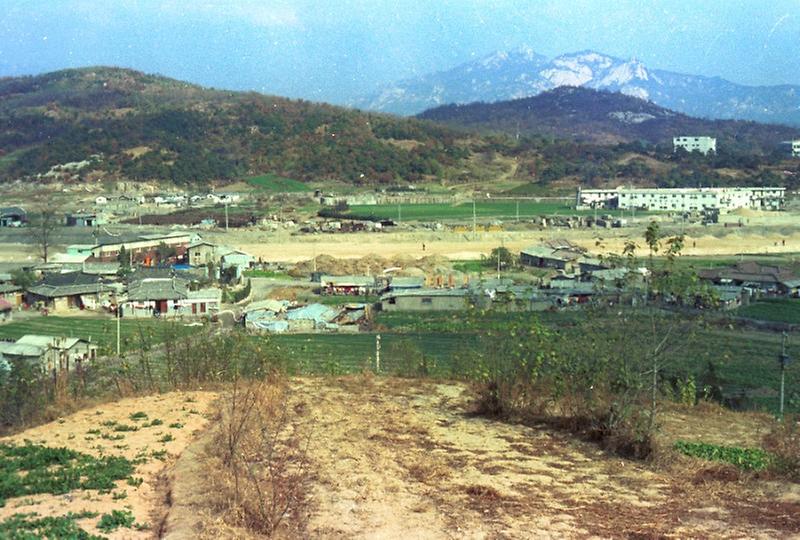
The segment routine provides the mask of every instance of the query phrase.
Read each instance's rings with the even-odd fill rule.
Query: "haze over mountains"
[[[529,97],[560,86],[577,86],[619,92],[651,101],[660,106],[692,116],[716,119],[739,119],[800,126],[800,85],[744,86],[717,77],[683,74],[651,68],[636,60],[624,60],[593,51],[566,54],[550,59],[526,47],[508,52],[497,52],[480,59],[462,64],[451,69],[397,82],[352,102],[355,107],[404,115],[416,114],[430,108],[453,103],[491,102]]]

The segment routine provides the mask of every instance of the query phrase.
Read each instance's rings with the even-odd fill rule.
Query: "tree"
[[[11,272],[12,282],[16,285],[25,289],[31,286],[36,281],[36,277],[32,272],[21,269],[18,269]]]
[[[43,262],[47,263],[50,250],[53,244],[53,238],[56,228],[61,225],[61,220],[56,208],[50,207],[42,207],[34,216],[30,223],[29,233],[33,241],[36,245]]]
[[[516,263],[516,258],[507,247],[500,246],[500,247],[493,248],[487,261],[488,264],[493,267],[499,267],[499,269],[507,269],[513,267]]]

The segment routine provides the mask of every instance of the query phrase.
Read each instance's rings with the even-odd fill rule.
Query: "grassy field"
[[[95,318],[46,316],[0,325],[0,339],[17,339],[28,334],[48,335],[62,337],[79,337],[98,344],[100,354],[110,353],[116,348],[116,321],[112,318]],[[176,322],[151,319],[120,319],[120,341],[123,350],[137,348],[143,338],[152,344],[161,343],[177,335],[187,334],[192,331],[192,327],[188,327]]]
[[[776,322],[780,322],[792,324],[800,324],[800,299],[794,298],[777,298],[775,299],[764,299],[749,305],[740,307],[737,311],[737,315],[750,318]]]
[[[378,218],[387,219],[414,220],[461,219],[471,219],[473,215],[473,203],[463,203],[458,205],[444,204],[402,204],[398,212],[398,205],[354,205],[350,207],[350,213],[357,215],[370,215]],[[519,201],[519,217],[522,219],[545,215],[592,215],[594,211],[576,211],[566,202],[547,202]],[[477,217],[482,218],[515,219],[517,215],[517,203],[513,201],[480,201],[475,204],[475,213]]]
[[[246,182],[260,190],[277,193],[298,192],[310,191],[310,188],[305,184],[296,180],[272,174],[265,174],[247,179]]]

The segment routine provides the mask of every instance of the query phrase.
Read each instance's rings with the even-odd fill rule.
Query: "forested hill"
[[[143,180],[168,180],[180,183],[232,179],[265,172],[276,173],[308,181],[332,179],[361,183],[388,183],[400,178],[412,181],[458,169],[469,154],[450,129],[417,120],[357,112],[343,108],[252,93],[213,90],[162,77],[119,68],[99,67],[59,71],[39,76],[0,79],[0,182],[33,176],[38,179],[59,178],[64,171],[76,172],[75,178],[109,178]]]
[[[761,124],[747,121],[709,120],[691,117],[658,106],[650,102],[631,96],[579,87],[559,87],[533,97],[493,103],[479,103],[441,106],[421,113],[418,117],[437,121],[452,126],[502,132],[509,134],[539,135],[604,144],[641,141],[652,144],[671,145],[672,137],[682,135],[708,135],[718,138],[718,148],[726,148],[730,151],[769,154],[780,148],[781,141],[800,137],[800,129],[777,125]]]

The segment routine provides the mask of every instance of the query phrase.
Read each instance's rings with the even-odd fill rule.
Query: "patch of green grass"
[[[246,182],[260,190],[276,193],[301,192],[309,191],[312,189],[302,182],[273,174],[265,174],[246,179]]]
[[[800,324],[800,298],[778,298],[774,299],[763,299],[749,305],[738,308],[736,314],[740,316],[756,319],[793,324]]]
[[[433,203],[425,204],[404,204],[399,207],[395,204],[385,205],[354,205],[350,206],[348,213],[360,216],[371,216],[382,219],[390,219],[404,221],[471,220],[473,216],[473,206],[471,202],[456,204]],[[489,218],[500,219],[509,221],[517,218],[526,219],[546,215],[594,215],[594,210],[575,210],[571,201],[555,202],[550,201],[540,202],[525,200],[520,200],[517,207],[517,201],[500,201],[482,200],[475,203],[475,215],[479,218]]]
[[[0,444],[0,503],[5,504],[5,500],[9,498],[43,493],[62,494],[77,489],[109,490],[114,487],[116,481],[129,477],[134,469],[131,462],[121,457],[107,457],[97,458],[62,447],[54,448],[27,443],[23,446]]]
[[[180,429],[184,427],[185,426],[181,423],[179,422],[176,422],[172,423],[167,427],[175,429]]]
[[[711,461],[715,461],[729,463],[741,469],[759,471],[768,468],[772,461],[772,456],[763,450],[759,449],[735,447],[698,442],[677,441],[674,446],[676,450],[685,455]]]
[[[113,510],[110,514],[103,514],[97,526],[98,529],[106,533],[109,533],[122,527],[127,528],[133,528],[135,523],[135,519],[132,513],[128,511]]]
[[[159,441],[159,442],[164,443],[170,442],[174,440],[174,436],[170,434],[166,434],[160,438]]]
[[[0,523],[0,538],[15,540],[32,540],[40,538],[80,540],[101,540],[102,537],[90,534],[76,524],[77,520],[97,517],[98,513],[93,512],[83,512],[79,513],[71,513],[61,516],[38,517],[36,513],[15,514]]]
[[[147,419],[148,415],[144,412],[142,411],[138,411],[129,415],[129,419],[134,421],[139,420]]]
[[[145,424],[145,427],[151,427],[158,426],[163,424],[163,420],[156,418],[152,420],[147,424]]]

